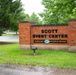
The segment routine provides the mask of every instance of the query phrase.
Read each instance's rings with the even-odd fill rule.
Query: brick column
[[[69,38],[68,39],[69,45],[69,49],[67,50],[74,52],[76,52],[76,19],[71,19],[70,21],[69,19],[68,26],[69,24],[68,29],[68,34]]]
[[[30,32],[31,34],[31,23],[28,21],[23,21],[25,22],[20,22],[19,25],[19,39],[20,49],[28,49],[26,50],[30,49],[30,45],[31,41],[30,39],[31,37]]]

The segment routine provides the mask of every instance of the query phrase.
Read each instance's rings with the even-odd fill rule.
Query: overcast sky
[[[42,0],[21,0],[21,1],[23,5],[24,10],[25,8],[25,13],[29,14],[30,16],[34,11],[36,14],[42,12],[44,8],[44,7],[41,3]]]

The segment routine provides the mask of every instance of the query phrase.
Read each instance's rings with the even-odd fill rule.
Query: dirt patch
[[[0,42],[0,45],[12,44],[15,44],[15,42]]]
[[[22,56],[36,56],[40,56],[42,54],[36,54],[34,55],[33,53],[31,54],[22,54]]]

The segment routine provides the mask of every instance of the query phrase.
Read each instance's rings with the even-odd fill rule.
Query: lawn
[[[24,65],[28,65],[37,66],[35,65],[40,66],[48,66],[61,68],[65,68],[76,69],[76,53],[71,53],[63,50],[61,51],[46,50],[38,50],[36,51],[37,55],[35,56],[31,55],[33,54],[33,51],[31,50],[21,50],[19,49],[19,45],[17,44],[11,44],[9,45],[0,45],[0,63],[5,64],[15,64]]]
[[[14,34],[2,34],[2,36],[12,36]]]

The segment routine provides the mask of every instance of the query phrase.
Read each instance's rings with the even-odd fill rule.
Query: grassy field
[[[35,56],[31,55],[33,54],[33,51],[31,50],[21,50],[19,49],[19,45],[17,44],[12,44],[10,45],[0,45],[0,63],[7,64],[7,63],[10,64],[14,64],[25,65],[29,65],[36,66],[34,65],[41,66],[49,66],[54,67],[65,68],[76,69],[76,53],[72,53],[65,51],[55,51],[51,50],[53,51],[49,50],[38,50],[36,51],[37,55]]]
[[[12,36],[17,34],[2,34],[2,36]]]

